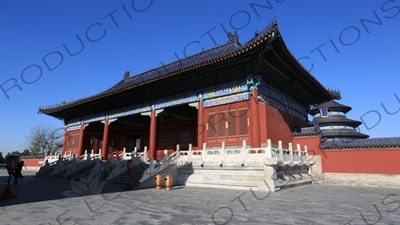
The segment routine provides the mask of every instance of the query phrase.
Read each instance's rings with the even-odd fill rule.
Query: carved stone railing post
[[[242,160],[241,165],[244,166],[247,156],[247,145],[246,140],[243,140],[242,143],[242,147],[241,151],[242,155]]]
[[[192,159],[192,144],[189,144],[188,155],[188,160],[191,161]]]
[[[102,159],[102,151],[103,150],[99,149],[98,157],[101,162]]]
[[[278,147],[280,156],[280,160],[284,161],[282,160],[284,160],[284,155],[283,151],[282,142],[280,139],[278,142]]]
[[[165,148],[164,153],[163,159],[168,159],[168,150],[166,149]]]
[[[134,147],[134,150],[132,155],[133,157],[137,157],[137,147]]]
[[[292,164],[294,160],[293,155],[293,147],[291,141],[289,144],[290,161]]]
[[[267,142],[267,149],[265,151],[265,158],[272,158],[272,155],[273,151],[272,146],[271,139],[268,139]]]
[[[301,161],[303,160],[301,160],[302,156],[300,144],[298,144],[296,145],[297,149],[296,154],[298,156],[298,160]]]
[[[201,155],[202,153],[202,163],[204,163],[206,159],[206,143],[203,143],[203,147],[202,151]]]
[[[266,158],[271,157],[272,157],[272,150],[273,152],[272,146],[271,139],[267,139],[267,147],[265,153]]]
[[[304,155],[305,160],[303,160],[308,162],[308,148],[306,144],[304,147],[304,152],[305,150]]]
[[[225,158],[225,142],[220,143],[223,145],[221,145],[221,149],[220,154],[221,154],[220,158],[221,156],[220,161],[220,166],[222,166],[224,162]]]
[[[147,150],[147,146],[144,147],[144,152],[143,157],[144,157],[143,161],[146,162],[147,162],[148,154]]]

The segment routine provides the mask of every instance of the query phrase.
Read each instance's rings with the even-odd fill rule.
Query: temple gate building
[[[104,158],[109,158],[112,152],[122,151],[123,146],[132,151],[135,146],[142,151],[146,145],[149,149],[149,158],[160,159],[165,149],[172,151],[178,143],[184,149],[190,144],[200,149],[204,142],[209,146],[219,146],[223,140],[228,145],[241,145],[243,139],[252,147],[264,146],[269,138],[274,142],[281,140],[287,143],[292,141],[292,132],[297,127],[309,126],[307,116],[310,105],[318,104],[335,99],[340,99],[340,94],[327,89],[305,70],[290,53],[285,44],[278,29],[276,21],[243,45],[239,43],[237,33],[229,34],[229,41],[225,44],[158,68],[133,76],[126,72],[121,81],[107,90],[90,97],[46,107],[40,107],[38,112],[63,120],[66,126],[65,137],[66,142],[63,151],[71,151],[75,154],[81,155],[85,149],[106,149],[103,153]]]
[[[342,158],[330,158],[330,163],[324,162],[326,154],[348,154],[321,151],[321,149],[356,148],[389,148],[379,152],[369,151],[367,158],[373,160],[376,156],[393,159],[400,147],[400,138],[376,139],[368,140],[368,135],[358,132],[357,128],[362,122],[346,118],[346,113],[352,109],[335,101],[341,99],[340,93],[326,88],[305,69],[301,66],[286,46],[275,21],[265,29],[256,33],[250,41],[240,44],[237,33],[229,33],[227,43],[155,69],[131,76],[129,72],[125,72],[121,81],[103,92],[81,99],[39,108],[39,113],[51,116],[64,121],[65,133],[62,154],[69,152],[78,156],[84,155],[85,150],[101,154],[103,159],[109,159],[123,152],[146,151],[147,160],[161,160],[164,156],[173,154],[177,148],[195,150],[217,148],[221,146],[243,146],[254,149],[281,145],[279,149],[274,150],[276,154],[281,154],[282,148],[291,149],[286,151],[292,157],[290,165],[294,163],[292,144],[306,146],[313,151],[319,169],[322,175],[324,163],[329,166],[330,172],[342,172],[371,173],[369,161],[360,161],[361,165],[353,165],[352,169],[342,171],[338,166]],[[378,173],[400,174],[398,166],[392,165]],[[299,163],[290,175],[297,173],[308,174],[308,166],[301,172],[303,163]],[[280,167],[278,163],[268,162],[257,166],[269,164],[274,166],[274,172],[264,173],[275,176]],[[308,114],[313,115],[313,121],[308,121]],[[257,186],[263,178],[261,170]],[[341,169],[354,162],[349,160]],[[392,144],[388,146],[384,145],[388,140]],[[287,156],[281,155],[281,161]],[[298,154],[304,154],[298,149]]]

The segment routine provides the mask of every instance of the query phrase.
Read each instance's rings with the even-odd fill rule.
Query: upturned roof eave
[[[323,97],[329,101],[330,100],[337,99],[341,99],[340,93],[330,90],[325,87],[310,73],[300,64],[298,62],[294,57],[293,55],[287,47],[284,41],[281,37],[280,33],[278,33],[279,38],[277,38],[277,45],[274,45],[277,51],[282,51],[284,52],[283,56],[285,57],[280,61],[285,60],[284,64],[289,63],[295,66],[290,69],[297,71],[299,73],[295,73],[298,79],[303,80],[304,82],[309,84],[309,87],[313,87],[315,91],[320,93]]]

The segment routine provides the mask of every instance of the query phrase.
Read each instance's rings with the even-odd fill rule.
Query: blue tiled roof
[[[59,106],[67,106],[75,103],[79,101],[80,102],[91,99],[97,96],[102,96],[126,89],[135,85],[147,82],[167,75],[170,73],[182,70],[189,67],[214,59],[227,55],[240,49],[241,47],[240,43],[238,43],[236,38],[238,34],[232,35],[227,44],[219,46],[192,56],[183,59],[148,71],[140,74],[129,77],[126,77],[118,83],[112,87],[100,93],[81,99],[72,101],[64,102],[58,105],[53,105],[39,108],[42,109],[51,108]]]
[[[298,130],[293,131],[293,133],[292,133],[294,137],[309,136],[320,136],[321,134],[321,132],[317,129],[314,127],[305,127],[301,128],[298,132]]]
[[[100,93],[84,98],[72,101],[64,101],[59,104],[41,107],[39,107],[39,113],[41,113],[54,116],[58,118],[64,118],[62,114],[62,110],[72,108],[78,105],[81,105],[103,98],[135,88],[139,86],[169,77],[185,73],[200,68],[204,68],[209,65],[214,66],[220,63],[225,63],[230,59],[234,60],[247,54],[250,54],[254,51],[260,51],[259,46],[263,45],[273,40],[277,40],[277,43],[282,43],[284,54],[298,66],[301,67],[287,49],[282,39],[277,26],[277,21],[274,21],[250,40],[243,45],[238,42],[238,35],[230,33],[228,35],[229,41],[225,44],[183,59],[143,73],[131,77],[127,73],[122,80],[110,88]],[[323,88],[318,91],[324,94],[326,98],[340,97],[340,93],[325,88],[319,83],[317,79],[310,74],[303,68],[299,74],[305,77],[314,87]]]
[[[386,138],[379,138],[357,139],[346,139],[326,140],[322,141],[320,145],[320,149],[348,149],[369,148],[399,148],[400,146],[400,137],[388,137]]]
[[[339,138],[343,138],[364,139],[369,137],[370,136],[357,131],[356,129],[332,129],[330,130],[322,130],[322,137]]]

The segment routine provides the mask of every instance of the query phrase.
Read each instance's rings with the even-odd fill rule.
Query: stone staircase
[[[130,171],[131,176],[131,180],[132,184],[134,187],[138,187],[139,183],[139,181],[142,177],[144,172],[149,166],[149,165],[142,161],[138,161],[134,166],[131,172]],[[128,183],[128,173],[125,173],[122,175],[117,179],[113,181],[113,183],[126,184]]]

